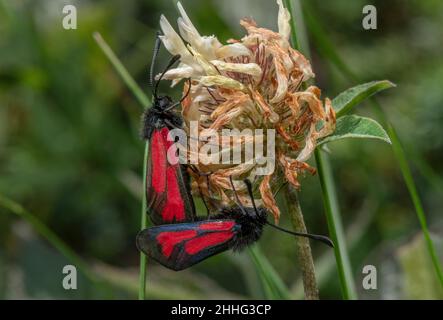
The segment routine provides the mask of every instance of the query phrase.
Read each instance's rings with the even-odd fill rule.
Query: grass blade
[[[55,233],[39,219],[18,203],[0,194],[0,207],[2,207],[13,213],[27,221],[34,229],[52,245],[65,257],[82,272],[87,279],[94,283],[98,283],[99,279],[89,267],[85,261],[78,255]]]
[[[140,252],[140,263],[139,286],[139,300],[145,300],[146,294],[146,272],[147,258],[144,253]],[[147,202],[145,192],[143,192],[142,200],[141,215],[141,230],[146,229],[147,225],[147,214],[146,210],[147,206]],[[146,190],[146,185],[147,161],[149,154],[149,143],[146,141],[144,154],[143,171],[143,190]]]
[[[388,133],[391,138],[394,151],[407,187],[408,189],[420,223],[427,248],[440,283],[443,288],[443,274],[437,253],[429,232],[426,218],[420,197],[419,197],[406,156],[397,134],[393,126],[389,124],[388,129]]]
[[[266,257],[262,253],[258,245],[256,245],[249,248],[249,253],[254,264],[258,275],[264,289],[267,299],[271,299],[275,300],[282,299],[290,299],[290,294],[288,289]]]
[[[124,82],[137,99],[143,108],[143,109],[147,108],[151,105],[151,101],[138,85],[109,46],[98,32],[94,33],[94,38],[97,43],[111,63]],[[146,296],[146,267],[147,257],[140,251],[140,264],[139,287],[139,299],[144,300]],[[143,192],[142,206],[141,211],[141,231],[147,227],[146,200],[145,192]],[[146,166],[149,153],[149,145],[146,141],[145,147],[143,167],[143,190],[146,190],[146,174],[147,170]]]
[[[315,44],[317,51],[320,53],[336,66],[347,78],[353,80],[351,81],[357,82],[358,78],[356,75],[339,56],[332,43],[327,37],[323,27],[318,20],[312,13],[311,4],[307,0],[303,7],[303,13],[306,20],[306,24],[310,31],[310,34]]]
[[[150,106],[151,102],[147,95],[143,91],[138,85],[109,46],[102,37],[100,33],[96,32],[93,35],[94,39],[106,56],[129,89],[132,92],[143,108],[147,108]]]
[[[330,166],[330,162],[326,154],[321,154],[321,150],[317,148],[315,152],[318,173],[322,190],[325,209],[330,236],[334,244],[334,252],[341,286],[342,294],[344,299],[356,299],[357,295],[355,289],[355,284],[348,254],[342,221],[340,214],[332,171]]]
[[[371,104],[383,126],[387,128],[389,137],[392,142],[394,153],[398,163],[404,180],[415,208],[416,214],[420,223],[430,257],[433,263],[433,267],[441,285],[443,288],[443,274],[441,266],[437,256],[434,244],[430,236],[424,211],[421,199],[418,194],[416,185],[411,172],[410,166],[407,160],[405,152],[395,129],[388,120],[380,105],[376,100],[372,100]],[[336,51],[332,43],[324,34],[324,29],[316,18],[311,12],[310,8],[306,5],[305,10],[309,18],[308,21],[314,40],[317,46],[323,49],[322,53],[326,57],[350,80],[354,81],[358,81],[357,77],[341,58]],[[434,178],[437,175],[433,174]],[[425,174],[425,177],[430,176]],[[418,156],[414,158],[420,158]]]
[[[315,157],[322,189],[322,193],[328,224],[329,232],[334,242],[334,249],[340,281],[343,299],[356,299],[355,285],[351,270],[351,266],[346,246],[336,192],[332,174],[330,171],[330,167],[328,158],[324,158],[321,152],[317,149],[315,153]],[[296,16],[299,25],[303,24],[303,14],[301,8],[301,3],[297,0],[292,1],[298,9],[292,16],[291,23],[291,28],[297,27],[294,21]],[[310,58],[308,42],[307,42],[299,48],[308,58]],[[305,34],[303,38],[308,38]],[[300,30],[305,30],[304,27]],[[290,39],[293,41],[296,39]]]

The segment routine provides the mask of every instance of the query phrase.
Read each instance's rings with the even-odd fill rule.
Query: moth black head
[[[181,128],[183,123],[182,117],[171,110],[171,106],[173,106],[173,100],[168,96],[162,96],[155,99],[152,107],[145,110],[142,116],[142,128],[141,135],[143,139],[150,139],[154,130],[159,129],[166,127],[170,129],[177,128]]]
[[[168,96],[161,96],[157,98],[155,98],[153,108],[157,110],[157,111],[161,113],[168,109],[168,108],[172,106],[173,102],[171,98]]]

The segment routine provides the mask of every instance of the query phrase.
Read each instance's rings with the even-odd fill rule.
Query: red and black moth
[[[137,237],[137,245],[140,250],[167,268],[177,271],[185,269],[210,257],[229,249],[240,250],[256,241],[261,237],[266,219],[266,210],[261,208],[257,213],[251,208],[244,208],[244,210],[232,209],[225,208],[220,214],[212,216],[211,219],[201,219],[194,222],[164,225],[152,227],[141,231]]]
[[[223,208],[219,214],[206,218],[196,217],[197,221],[191,222],[156,226],[141,231],[137,237],[137,245],[140,250],[167,268],[177,271],[185,269],[210,257],[230,249],[237,251],[241,250],[259,240],[262,235],[264,226],[266,224],[293,235],[306,237],[324,242],[329,246],[333,246],[332,241],[325,236],[293,232],[283,229],[272,224],[267,221],[268,211],[264,208],[257,208],[252,197],[251,183],[245,180],[254,207],[243,207],[237,198],[237,208]]]
[[[192,197],[190,193],[189,176],[186,170],[186,166],[180,164],[176,161],[172,165],[168,159],[168,150],[173,146],[174,142],[169,140],[168,136],[171,129],[181,127],[183,122],[181,117],[171,111],[182,102],[183,98],[174,104],[169,96],[157,96],[159,82],[166,72],[180,57],[174,56],[155,84],[153,78],[153,68],[160,45],[159,37],[155,46],[150,79],[153,90],[154,101],[153,106],[144,113],[142,134],[143,138],[149,140],[149,154],[147,166],[146,187],[147,210],[151,220],[155,226],[139,232],[136,241],[137,247],[151,258],[168,268],[176,271],[185,269],[212,256],[230,249],[240,250],[259,240],[263,232],[263,226],[267,224],[282,231],[298,236],[308,237],[325,243],[332,246],[332,241],[325,236],[293,232],[286,230],[267,222],[268,211],[264,208],[256,208],[253,197],[251,183],[245,180],[254,207],[243,207],[238,199],[231,177],[231,184],[236,197],[237,207],[233,208],[222,208],[219,213],[205,218],[197,216]]]
[[[147,166],[146,181],[146,188],[147,210],[151,220],[155,225],[194,221],[195,217],[195,212],[193,200],[189,190],[189,177],[184,166],[180,165],[177,160],[173,165],[168,160],[168,150],[174,145],[174,141],[169,141],[168,136],[171,129],[182,127],[183,119],[172,110],[181,103],[183,98],[175,104],[169,96],[158,96],[158,89],[159,83],[166,72],[179,60],[180,56],[174,56],[170,61],[158,80],[154,82],[154,65],[160,46],[160,38],[157,36],[150,72],[150,80],[154,98],[152,107],[145,111],[142,118],[142,137],[149,141],[149,154]]]

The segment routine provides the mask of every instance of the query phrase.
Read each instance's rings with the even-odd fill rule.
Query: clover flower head
[[[316,171],[306,163],[316,147],[318,140],[332,133],[335,129],[335,114],[328,97],[322,102],[320,89],[314,86],[305,87],[306,82],[315,76],[308,60],[290,45],[290,15],[281,0],[277,0],[278,10],[278,32],[259,27],[252,19],[241,19],[240,24],[246,31],[246,35],[238,40],[232,39],[223,44],[214,36],[201,36],[189,18],[181,4],[177,4],[181,16],[178,20],[179,36],[164,15],[160,17],[160,25],[163,32],[161,40],[170,53],[181,57],[178,67],[170,70],[165,74],[164,79],[171,80],[174,87],[184,79],[192,79],[190,93],[182,104],[182,113],[186,124],[197,120],[199,133],[204,135],[205,130],[211,129],[217,131],[225,129],[272,129],[276,131],[275,140],[276,170],[271,174],[260,177],[255,174],[260,165],[257,161],[235,165],[214,165],[200,164],[196,166],[201,174],[194,174],[193,190],[209,198],[216,197],[227,204],[235,199],[229,177],[233,177],[235,186],[242,203],[246,205],[251,204],[241,179],[247,177],[252,180],[259,180],[259,191],[263,205],[272,212],[277,222],[280,214],[272,189],[280,176],[295,187],[300,188],[299,175],[306,172],[314,173]],[[243,146],[255,142],[244,139]],[[188,88],[187,82],[183,89],[185,93]],[[233,145],[229,144],[224,146],[229,149]]]

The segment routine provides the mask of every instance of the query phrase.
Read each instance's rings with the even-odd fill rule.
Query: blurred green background
[[[147,0],[108,1],[0,0],[0,194],[18,202],[46,225],[86,261],[86,270],[106,280],[94,283],[79,270],[78,290],[67,291],[62,288],[62,267],[71,262],[37,233],[27,220],[13,214],[4,206],[0,206],[0,299],[37,298],[92,299],[103,298],[137,298],[139,254],[135,246],[135,236],[139,228],[143,142],[137,137],[141,109],[92,38],[93,31],[99,31],[143,89],[148,93],[148,68],[160,14],[164,13],[174,25],[178,14],[173,1]],[[324,35],[332,41],[339,54],[362,81],[388,79],[399,85],[377,97],[398,131],[413,169],[438,254],[443,258],[443,161],[443,41],[443,2],[438,0],[392,0],[384,1],[356,0],[310,1],[311,14],[324,26]],[[329,145],[353,270],[360,299],[437,299],[443,296],[422,239],[419,223],[390,146],[376,141],[347,140]],[[148,298],[263,298],[264,294],[249,255],[229,253],[216,256],[188,270],[177,273],[148,262]],[[254,17],[259,25],[276,29],[277,6],[274,1],[262,0],[182,0],[183,5],[202,35],[216,34],[221,41],[244,34],[237,22],[244,16]],[[300,272],[296,259],[293,238],[267,229],[259,245],[295,298],[301,298]],[[323,89],[323,95],[331,97],[358,83],[348,80],[322,53],[312,41],[311,47],[318,86]],[[306,177],[302,182],[301,201],[310,232],[328,234],[317,177]],[[322,299],[341,298],[333,252],[321,245],[312,243]],[[372,3],[378,8],[378,29],[367,31],[362,28],[362,7]],[[378,290],[362,290],[362,267],[368,264],[376,265],[378,272]],[[77,8],[78,30],[64,30],[62,7],[73,3]],[[358,106],[357,112],[374,117],[368,104]],[[159,67],[170,57],[163,48]],[[288,216],[283,213],[281,226],[290,227]]]

